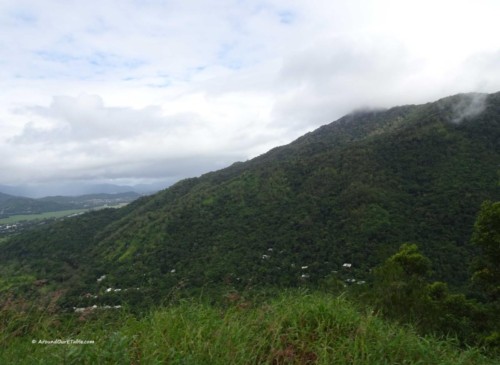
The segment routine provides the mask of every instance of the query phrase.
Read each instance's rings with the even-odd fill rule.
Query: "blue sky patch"
[[[292,24],[296,18],[295,14],[292,12],[288,10],[286,10],[278,12],[278,16],[281,24]]]
[[[24,9],[16,9],[10,13],[10,15],[16,22],[16,23],[24,25],[32,25],[36,23],[37,22],[37,18],[31,11]]]

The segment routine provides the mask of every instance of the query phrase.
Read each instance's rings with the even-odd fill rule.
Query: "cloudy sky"
[[[422,103],[459,92],[494,92],[500,90],[500,1],[425,0],[413,1],[389,0],[100,0],[0,0],[0,184],[41,184],[90,181],[123,184],[158,182],[170,183],[185,177],[194,176],[254,157],[361,107],[386,107],[410,103]]]

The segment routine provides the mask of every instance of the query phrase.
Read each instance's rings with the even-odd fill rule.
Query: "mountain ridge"
[[[184,186],[177,186],[171,190],[172,193],[176,191],[180,193],[191,191],[190,187],[202,190],[200,184],[210,181],[213,184],[220,184],[224,178],[227,183],[232,176],[236,176],[243,169],[251,167],[262,167],[270,157],[275,161],[278,161],[274,166],[278,165],[277,170],[287,168],[286,164],[291,163],[299,166],[302,170],[303,175],[312,172],[305,166],[301,166],[300,157],[293,157],[294,149],[303,145],[310,149],[304,153],[315,156],[315,149],[318,149],[318,157],[330,153],[329,157],[338,158],[339,156],[336,151],[337,148],[347,148],[349,152],[346,156],[349,154],[351,159],[360,149],[358,142],[365,138],[373,138],[375,139],[380,138],[371,133],[378,128],[373,128],[376,124],[372,123],[374,119],[381,118],[378,122],[385,127],[389,127],[400,132],[397,133],[409,134],[408,138],[413,139],[412,130],[414,123],[409,123],[408,126],[401,125],[401,120],[405,118],[416,118],[415,113],[428,113],[429,109],[431,114],[428,117],[418,121],[419,127],[425,129],[427,125],[432,127],[430,131],[424,132],[434,136],[438,132],[438,139],[445,136],[439,136],[439,133],[444,133],[442,129],[446,127],[454,130],[467,128],[467,121],[463,124],[458,124],[450,123],[455,117],[452,110],[445,109],[451,104],[461,103],[463,98],[473,97],[477,94],[465,94],[443,99],[435,103],[429,103],[422,106],[407,106],[392,108],[387,111],[381,112],[355,113],[317,130],[317,131],[300,138],[288,145],[271,151],[248,162],[240,165],[217,172],[206,174],[199,178],[181,183]],[[358,175],[357,184],[365,178],[363,168],[356,168],[356,161],[349,161],[349,165],[339,160],[337,166],[341,174],[344,168]],[[447,112],[445,115],[446,120],[435,124],[434,117],[435,113],[442,113],[443,109]],[[353,189],[352,195],[358,196],[363,193],[364,186]],[[386,158],[381,161],[374,161],[372,157],[371,162],[380,166],[387,163],[390,159]],[[312,143],[307,139],[324,136],[326,140],[315,141]],[[286,151],[286,157],[283,162],[279,159],[282,150]],[[417,191],[410,190],[410,195],[416,193],[425,194],[421,187]],[[422,229],[418,234],[414,234],[413,237],[418,238],[422,236],[426,237]],[[355,129],[349,129],[351,120],[356,120]],[[404,170],[402,166],[394,166],[392,170],[399,171]],[[430,163],[429,157],[422,159],[421,163]],[[347,129],[343,135],[337,131],[342,128]],[[171,194],[165,193],[167,198],[164,206],[168,206],[168,198]],[[384,209],[373,213],[373,215],[382,214],[385,208],[381,208]],[[280,192],[280,200],[286,195],[286,192]],[[329,129],[334,129],[334,133],[323,133]],[[462,246],[468,238],[462,238],[460,242]],[[246,189],[251,188],[251,183],[244,184]],[[414,175],[410,177],[418,181],[419,177]],[[360,116],[365,119],[362,124],[359,121]],[[349,260],[349,257],[344,257],[341,261]],[[498,94],[494,94],[492,97],[498,99]],[[325,144],[330,150],[325,152]],[[474,214],[470,212],[470,222]],[[328,139],[333,135],[334,142]],[[378,194],[369,191],[365,194]],[[280,221],[278,217],[274,216],[273,219]],[[399,143],[398,148],[402,148],[402,143]],[[252,193],[257,194],[256,188]],[[396,177],[389,180],[396,181]],[[417,150],[421,146],[415,146]],[[279,165],[285,163],[285,167]],[[423,181],[417,184],[423,185]],[[296,192],[301,191],[297,187]],[[426,141],[424,138],[419,142]],[[287,188],[294,188],[292,185]],[[419,173],[417,165],[417,175]],[[286,222],[281,223],[286,226]],[[424,108],[424,111],[418,110]],[[157,201],[155,204],[161,204]],[[476,204],[480,204],[479,200]],[[443,128],[443,123],[446,123]],[[291,177],[288,174],[287,178]],[[159,225],[159,222],[154,223]],[[149,234],[145,233],[146,237]],[[152,201],[155,201],[153,197]],[[205,205],[207,204],[205,199]]]
[[[146,184],[124,185],[119,185],[107,183],[75,182],[70,183],[58,182],[47,182],[45,183],[38,183],[14,185],[8,185],[0,184],[0,191],[9,195],[25,197],[34,199],[38,199],[53,196],[78,196],[96,194],[117,194],[131,192],[147,195],[163,189],[171,185],[166,182]]]

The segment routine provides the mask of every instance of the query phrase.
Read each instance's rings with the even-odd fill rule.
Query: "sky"
[[[421,0],[417,1],[385,0],[175,0],[0,0],[0,185],[103,183],[126,185],[144,183],[172,183],[183,178],[195,176],[255,157],[276,146],[289,143],[301,135],[357,109],[423,103],[461,92],[500,92],[500,1]]]

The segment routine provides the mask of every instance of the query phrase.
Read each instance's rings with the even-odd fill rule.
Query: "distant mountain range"
[[[288,145],[276,148],[258,157],[200,177],[184,180],[156,194],[138,199],[121,209],[98,211],[19,235],[0,244],[0,277],[15,279],[16,286],[26,291],[38,290],[32,283],[41,279],[54,290],[65,289],[65,306],[77,305],[83,293],[95,293],[102,301],[139,302],[151,298],[159,300],[178,288],[198,288],[221,285],[243,288],[258,286],[290,287],[304,284],[317,285],[329,280],[339,278],[348,283],[366,278],[370,270],[395,252],[402,243],[415,242],[432,261],[435,279],[447,281],[457,286],[463,285],[469,277],[468,267],[476,252],[469,239],[482,201],[500,199],[499,175],[500,153],[500,93],[494,94],[461,94],[423,105],[410,105],[375,111],[358,111],[305,135]],[[141,288],[140,292],[131,290],[107,294],[110,288]]]
[[[47,212],[51,212],[76,209],[87,209],[109,205],[115,205],[123,203],[128,203],[138,198],[140,194],[133,192],[128,192],[112,194],[92,194],[73,197],[63,196],[55,196],[36,199],[9,195],[0,192],[0,219],[14,215],[31,214],[37,214]]]
[[[143,184],[129,186],[110,184],[99,184],[74,182],[72,183],[55,183],[35,184],[13,185],[4,185],[0,184],[0,192],[10,195],[33,198],[40,198],[50,196],[76,196],[105,193],[106,194],[113,194],[131,192],[135,192],[141,194],[151,194],[168,187],[169,183]]]

